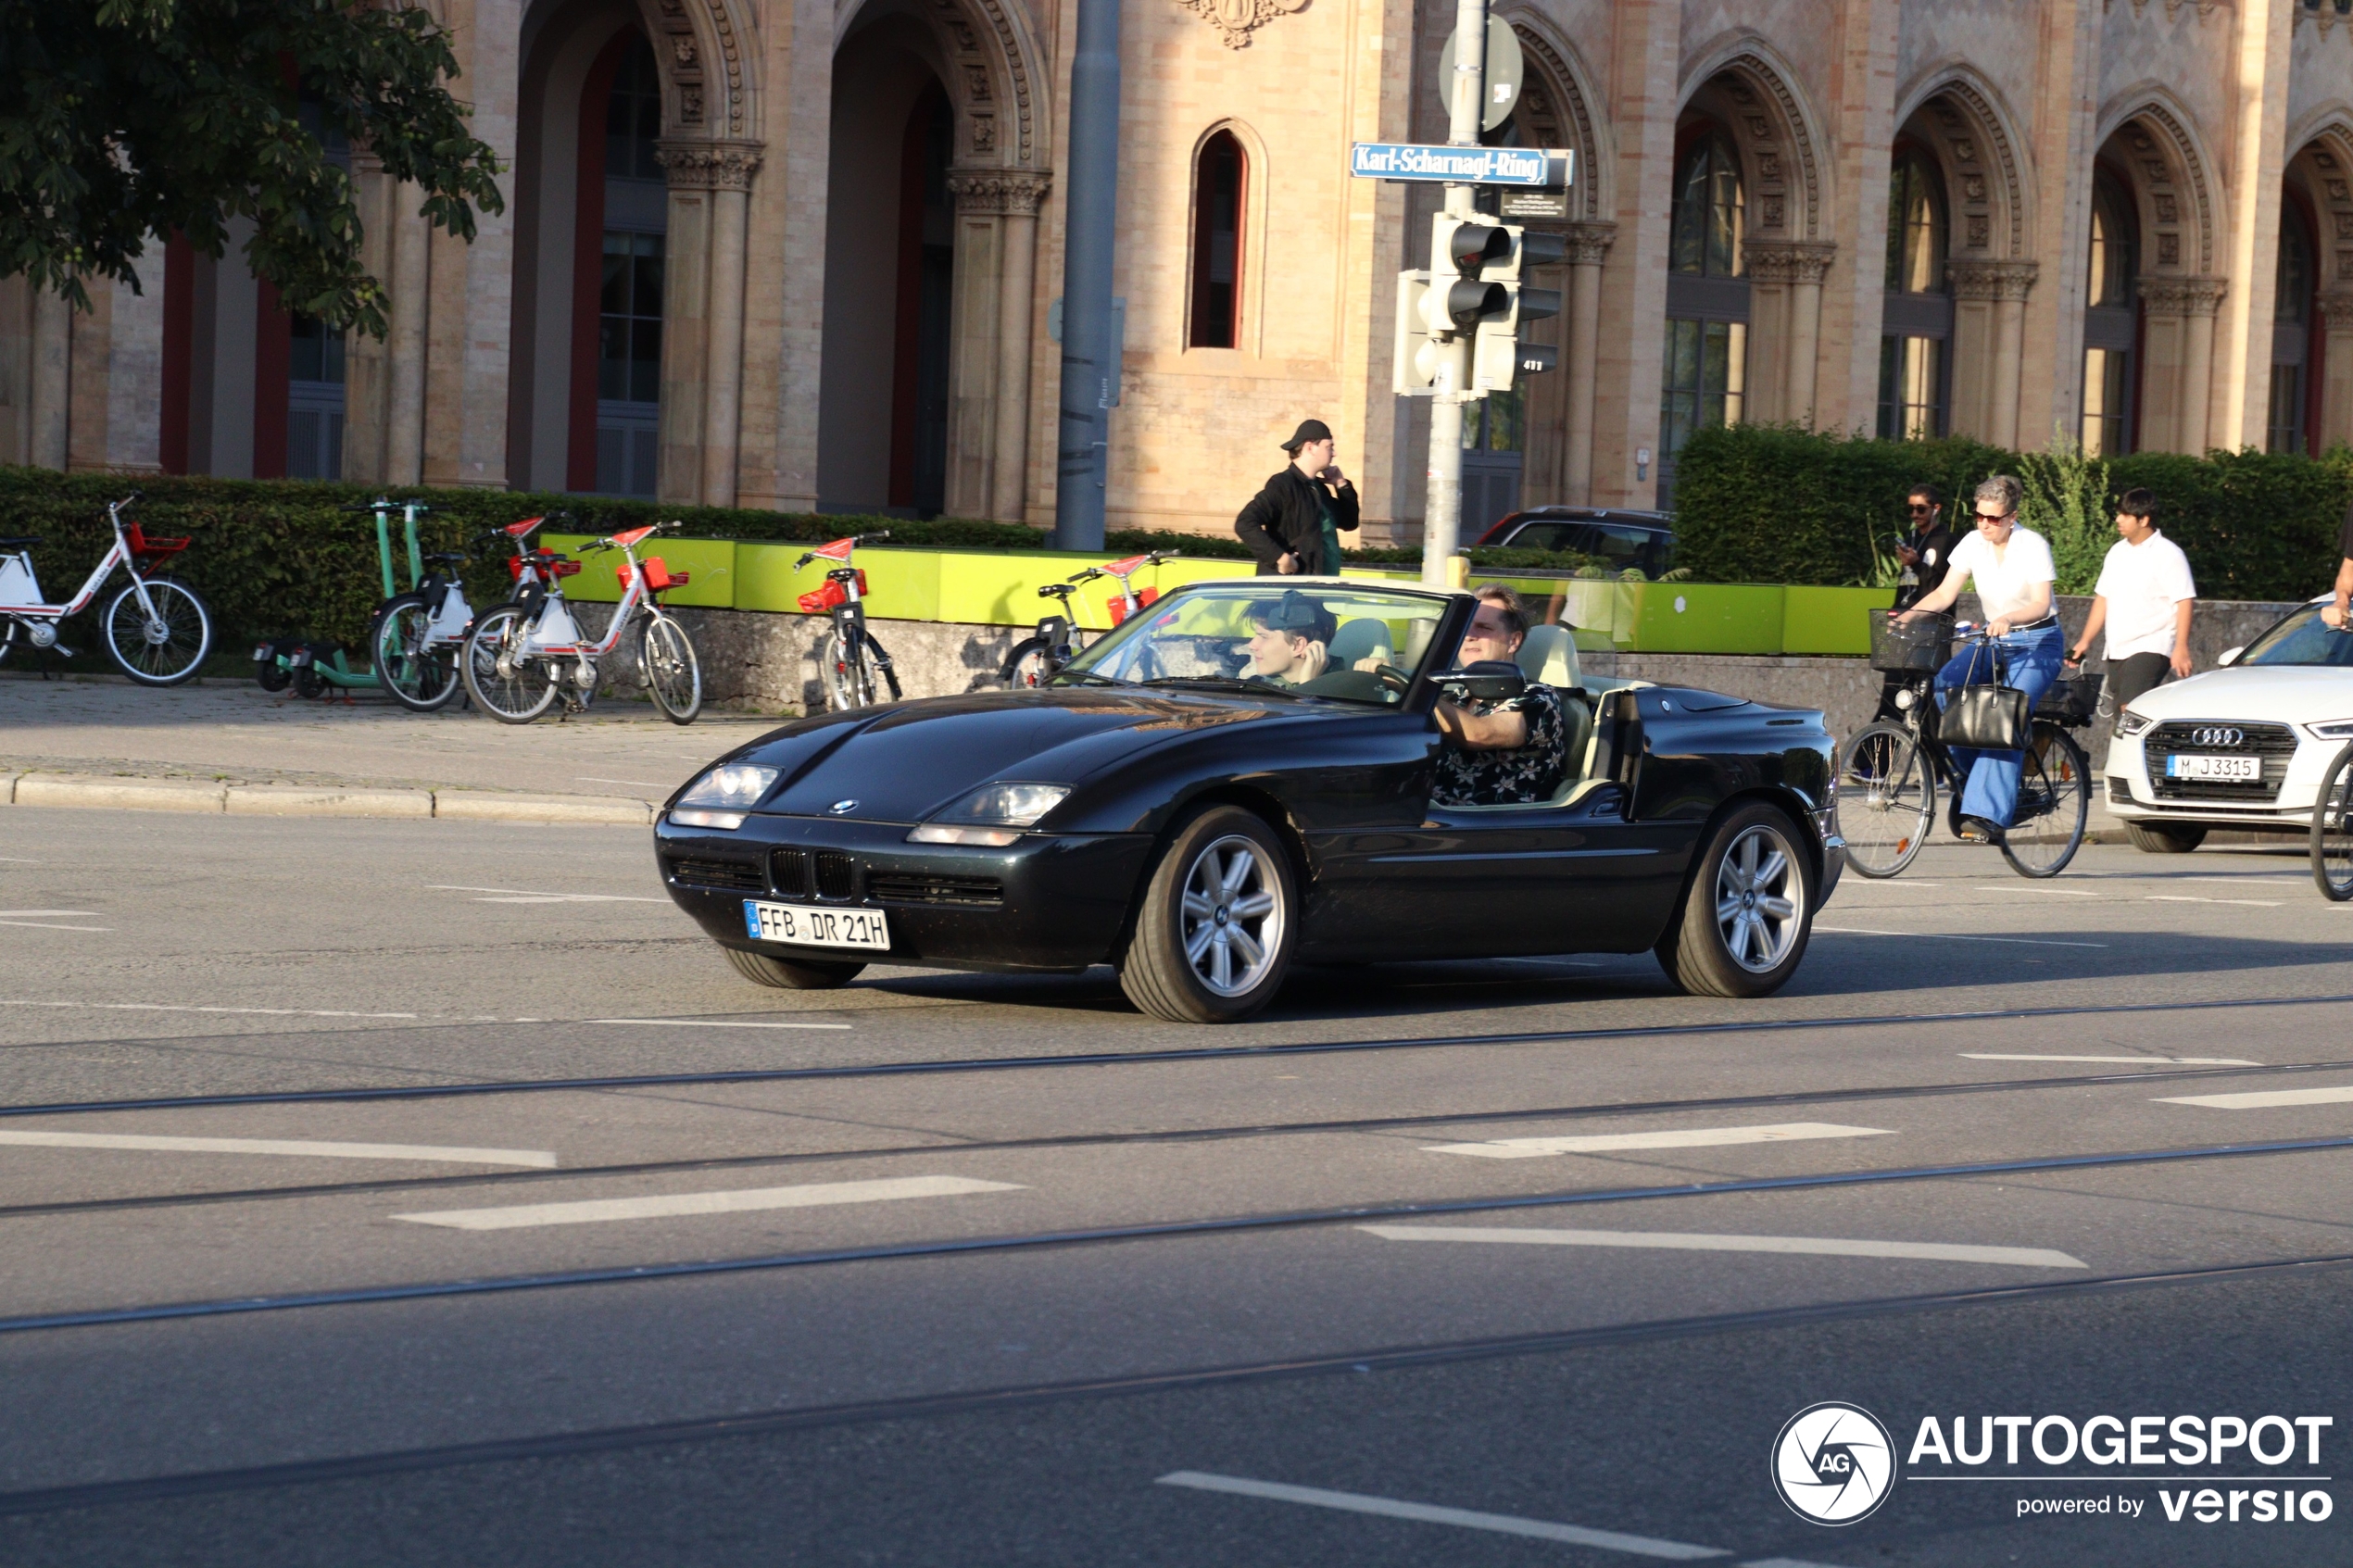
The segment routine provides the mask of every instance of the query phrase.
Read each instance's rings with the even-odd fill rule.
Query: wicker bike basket
[[[2037,716],[2054,719],[2070,725],[2088,724],[2096,717],[2105,679],[2101,674],[2079,674],[2073,677],[2058,680],[2046,691],[2034,710]]]
[[[1870,666],[1877,671],[1894,672],[1931,672],[1942,668],[1950,657],[1954,619],[1943,613],[1922,616],[1906,624],[1896,624],[1890,610],[1870,610]]]

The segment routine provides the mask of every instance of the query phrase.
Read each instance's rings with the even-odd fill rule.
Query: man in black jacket
[[[1235,526],[1236,533],[1258,559],[1258,574],[1338,575],[1341,565],[1341,533],[1354,534],[1359,525],[1358,494],[1334,462],[1335,442],[1327,424],[1312,419],[1302,421],[1284,448],[1293,460],[1239,511]]]

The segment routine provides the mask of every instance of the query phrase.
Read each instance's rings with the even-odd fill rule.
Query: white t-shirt
[[[2032,586],[2055,583],[2057,571],[2045,538],[2021,524],[2015,525],[1998,560],[1993,547],[1975,528],[1952,548],[1947,581],[1967,577],[1975,589],[1987,620],[2016,619],[2012,612],[2023,610]]]
[[[2175,648],[2178,604],[2196,597],[2190,567],[2181,548],[2154,530],[2149,537],[2137,546],[2120,540],[2108,551],[2095,593],[2107,601],[2106,640],[2108,659],[2114,660],[2146,652],[2170,656]]]

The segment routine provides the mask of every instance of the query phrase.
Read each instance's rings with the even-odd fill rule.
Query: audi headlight
[[[2128,737],[2141,734],[2152,726],[2155,721],[2128,708],[2120,717],[2117,731],[2118,734]]]
[[[2305,728],[2315,736],[2325,739],[2341,741],[2353,740],[2353,719],[2343,720],[2307,724]]]
[[[758,803],[780,774],[775,768],[733,762],[709,770],[678,801],[669,813],[671,822],[679,825],[724,830],[738,829],[748,809]]]
[[[1070,793],[1069,785],[1001,782],[984,786],[913,829],[907,837],[909,842],[1005,847],[1014,842],[1022,830],[1038,822]]]

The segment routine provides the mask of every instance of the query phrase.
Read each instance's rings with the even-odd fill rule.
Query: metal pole
[[[1119,52],[1120,0],[1078,0],[1071,92],[1069,172],[1064,193],[1066,236],[1054,546],[1066,550],[1100,550],[1103,545],[1107,476],[1109,407],[1119,367],[1113,363],[1113,304],[1120,73]]]
[[[1467,395],[1472,344],[1468,334],[1461,334],[1441,358],[1433,397],[1428,455],[1422,582],[1430,587],[1447,587],[1446,563],[1457,547],[1460,533],[1463,417],[1471,400]],[[1486,0],[1457,0],[1456,56],[1450,104],[1449,145],[1478,145],[1483,113],[1488,16]],[[1444,209],[1449,216],[1470,217],[1475,213],[1475,186],[1447,185]],[[1430,257],[1432,288],[1442,288],[1452,272],[1447,257]]]

